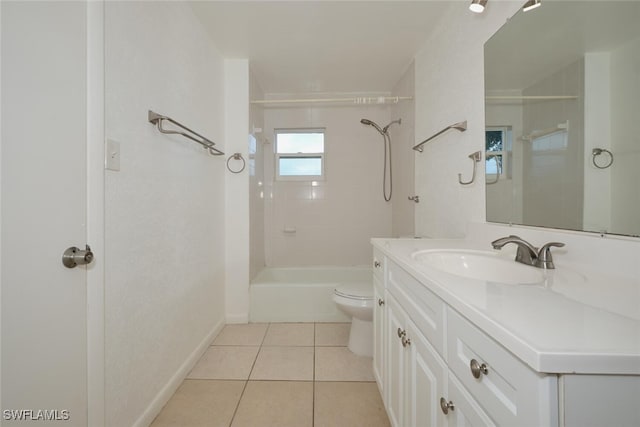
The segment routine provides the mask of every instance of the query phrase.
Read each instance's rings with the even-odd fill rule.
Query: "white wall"
[[[392,211],[392,237],[414,236],[415,224],[415,202],[408,200],[408,196],[416,196],[414,178],[414,152],[411,148],[415,145],[415,108],[414,101],[410,100],[391,105],[391,120],[402,119],[401,125],[392,125],[389,129],[389,134],[391,138],[392,154],[393,188]],[[413,62],[394,87],[392,91],[393,96],[400,96],[413,97],[415,89],[415,68]]]
[[[467,156],[477,150],[484,151],[484,78],[483,47],[486,40],[512,15],[522,6],[522,2],[490,2],[483,15],[469,12],[467,2],[457,2],[450,12],[442,18],[440,27],[426,43],[415,59],[416,73],[416,141],[421,141],[449,125],[464,120],[468,120],[468,130],[462,133],[452,130],[426,145],[423,153],[416,153],[416,192],[421,198],[421,203],[416,206],[416,235],[458,237],[464,236],[467,223],[485,221],[485,197],[484,168],[479,166],[479,173],[474,184],[467,186],[459,185],[457,173],[461,173],[464,180],[469,179],[473,163]]]
[[[250,177],[249,202],[250,206],[250,272],[249,277],[252,281],[266,264],[265,257],[265,225],[264,202],[265,189],[264,182],[265,178],[264,173],[265,140],[263,107],[257,105],[250,105],[250,111],[249,128],[250,140],[248,166]],[[254,100],[264,99],[264,93],[254,76],[250,73],[250,80],[249,99]]]
[[[250,229],[249,200],[249,172],[246,170],[236,175],[226,170],[226,182],[225,201],[226,215],[225,228],[227,233],[226,246],[226,271],[225,316],[227,323],[244,323],[248,322],[250,261],[249,244]],[[249,67],[247,59],[226,59],[224,63],[225,77],[224,97],[225,101],[225,121],[226,159],[234,153],[241,153],[246,162],[248,155],[249,91]],[[231,159],[229,167],[237,167],[237,161]]]
[[[265,147],[265,179],[266,185],[265,234],[267,266],[294,266],[331,265],[335,266],[368,265],[371,257],[370,238],[391,236],[391,203],[385,202],[382,193],[383,165],[383,138],[373,127],[360,124],[360,118],[367,118],[384,127],[390,120],[389,106],[341,107],[315,105],[311,107],[265,108],[265,136],[271,143]],[[325,180],[315,182],[273,181],[274,165],[274,128],[314,128],[325,127]],[[285,227],[295,227],[297,233],[284,233]]]
[[[637,129],[638,119],[638,111],[640,111],[640,80],[638,73],[640,66],[640,39],[636,39],[612,52],[611,57],[611,91],[612,103],[611,120],[612,138],[611,147],[615,157],[615,161],[611,168],[612,190],[612,224],[611,231],[629,234],[640,235],[640,216],[637,211],[640,206],[640,191],[638,187],[640,180],[640,134]],[[630,210],[629,206],[635,207]]]
[[[558,124],[568,122],[570,127],[566,134],[567,146],[563,149],[536,150],[536,140],[523,142],[523,216],[524,224],[578,230],[583,230],[584,169],[584,58],[577,61],[532,84],[523,90],[524,96],[547,95],[572,95],[578,98],[570,100],[546,100],[542,102],[532,101],[525,102],[523,106],[523,129],[526,136],[536,131],[555,128]]]
[[[224,150],[224,63],[186,2],[106,2],[105,32],[106,68],[106,136],[121,143],[121,171],[106,171],[106,267],[105,306],[106,338],[106,426],[147,425],[153,418],[224,322],[225,238],[225,158],[211,156],[198,145],[180,136],[161,135],[147,120],[147,109],[172,117],[213,140]]]
[[[594,231],[611,231],[611,168],[599,169],[593,163],[592,152],[593,148],[611,149],[611,81],[610,70],[611,56],[609,52],[598,52],[594,53],[586,53],[584,59],[584,154],[584,194],[583,229]],[[595,160],[599,162],[605,162],[609,160],[608,156],[605,154]]]

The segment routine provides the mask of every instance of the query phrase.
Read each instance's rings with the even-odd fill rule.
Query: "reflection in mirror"
[[[518,12],[485,44],[486,180],[487,221],[505,223],[640,236],[640,131],[634,128],[640,123],[640,1],[554,1],[528,12]]]

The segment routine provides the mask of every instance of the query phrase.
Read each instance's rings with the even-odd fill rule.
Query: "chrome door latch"
[[[64,251],[62,258],[62,262],[65,267],[70,268],[74,268],[79,265],[83,265],[90,264],[95,256],[87,244],[85,250],[80,249],[74,246],[69,248]]]

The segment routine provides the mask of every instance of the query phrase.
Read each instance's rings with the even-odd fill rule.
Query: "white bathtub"
[[[298,267],[294,268],[266,268],[261,271],[252,282],[250,286],[250,321],[255,322],[347,322],[351,319],[340,311],[332,299],[333,289],[339,284],[347,282],[365,282],[372,283],[372,269],[368,267]]]

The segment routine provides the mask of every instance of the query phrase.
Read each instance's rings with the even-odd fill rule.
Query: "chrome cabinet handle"
[[[403,347],[406,347],[411,345],[411,341],[410,338],[405,338],[404,336],[401,338]]]
[[[477,379],[481,377],[482,374],[487,375],[488,373],[488,368],[486,364],[484,363],[480,364],[476,359],[471,359],[470,364],[470,369],[473,377]]]
[[[440,402],[440,406],[442,410],[442,412],[446,415],[448,414],[449,410],[454,411],[455,407],[452,401],[448,401],[443,397],[441,397]]]
[[[382,264],[378,261],[374,261],[374,266],[375,268],[379,268],[381,265]]]
[[[379,306],[383,306],[385,303],[383,299],[378,299],[378,304]]]
[[[406,335],[406,331],[405,331],[400,328],[397,329],[397,334],[399,338],[402,338]]]

